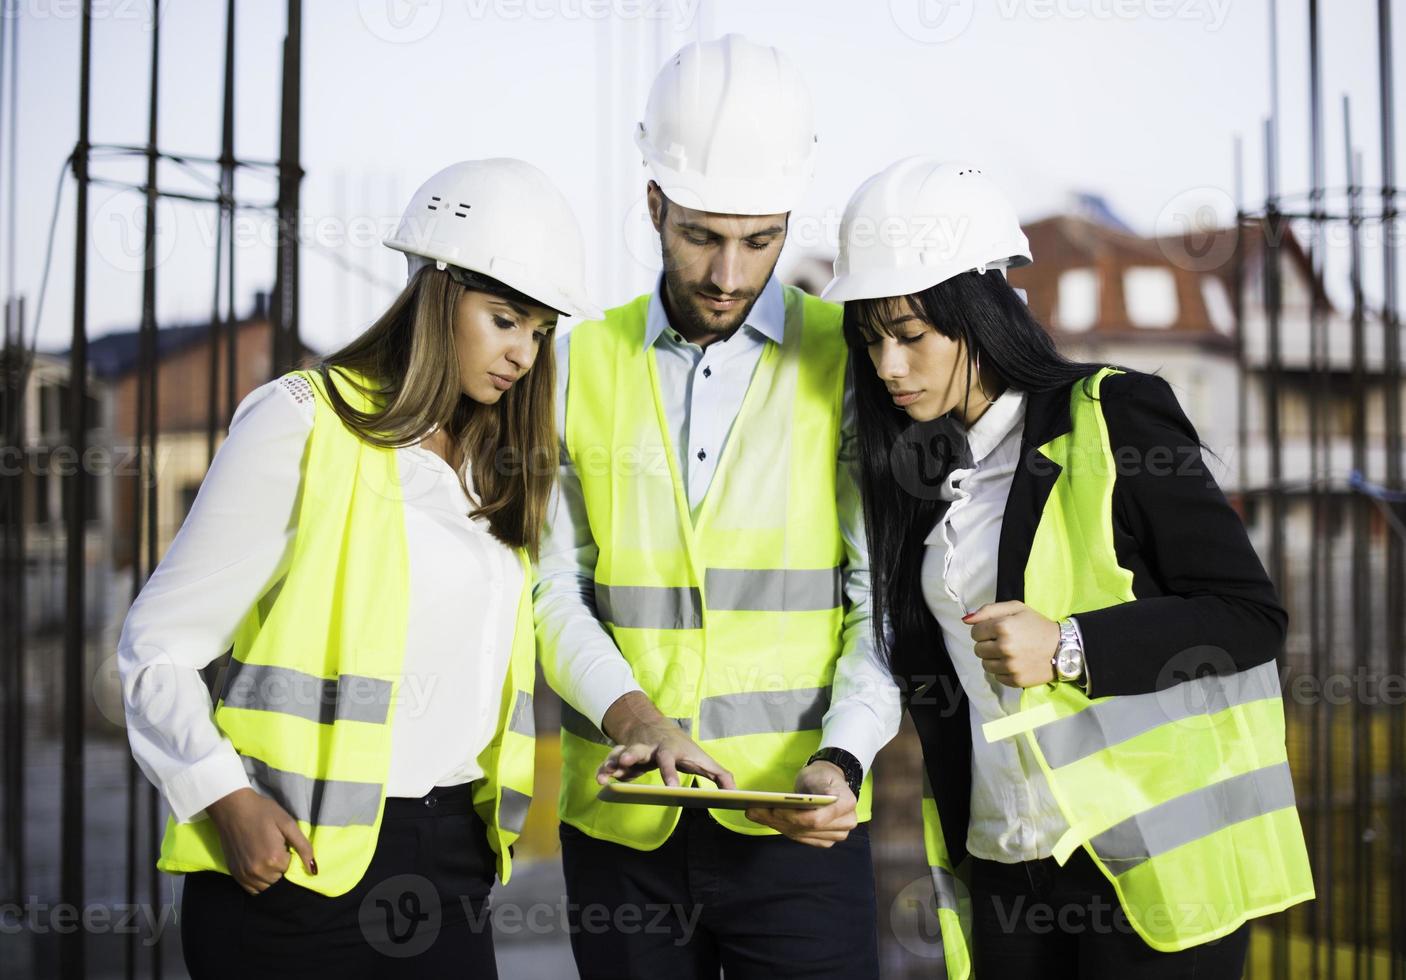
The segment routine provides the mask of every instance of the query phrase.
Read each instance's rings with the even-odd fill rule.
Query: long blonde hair
[[[542,342],[532,369],[493,405],[477,403],[462,392],[454,328],[454,311],[466,288],[431,264],[421,269],[380,318],[357,338],[317,363],[332,406],[344,423],[369,444],[386,447],[410,446],[428,436],[438,424],[463,458],[469,460],[479,503],[469,515],[487,517],[494,536],[510,547],[522,547],[536,561],[557,464],[557,435],[555,427],[555,364],[550,336]],[[351,369],[368,379],[366,387],[339,374],[339,383],[354,383],[379,406],[370,414],[353,409],[340,395],[328,374],[331,368]],[[536,301],[497,281],[476,274],[483,291],[536,306]]]

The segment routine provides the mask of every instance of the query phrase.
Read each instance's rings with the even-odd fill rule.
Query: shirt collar
[[[1026,400],[1026,392],[1007,387],[1006,391],[1001,394],[965,433],[972,462],[978,463],[991,453],[1023,419]],[[972,394],[980,394],[978,389]]]
[[[760,295],[744,322],[742,329],[749,329],[763,338],[779,344],[784,340],[785,318],[784,294],[779,280],[773,275],[769,278]],[[662,298],[665,277],[661,274],[651,295],[647,315],[644,343],[645,349],[651,348],[669,325]]]

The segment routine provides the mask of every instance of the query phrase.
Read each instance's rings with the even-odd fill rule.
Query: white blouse
[[[182,527],[130,610],[119,641],[118,656],[131,745],[140,767],[164,795],[178,821],[192,821],[210,803],[250,783],[234,747],[212,722],[212,702],[199,671],[231,646],[235,628],[258,598],[281,585],[291,559],[301,485],[300,465],[314,417],[313,392],[306,379],[289,375],[258,387],[243,400]],[[402,486],[410,575],[410,612],[402,681],[395,710],[386,795],[418,798],[433,787],[460,784],[483,776],[476,758],[494,736],[524,575],[515,553],[490,534],[488,520],[468,518],[470,504],[452,468],[436,453],[418,445],[396,449]]]
[[[941,628],[946,647],[968,701],[972,738],[972,789],[967,851],[977,858],[1012,863],[1047,857],[1068,826],[1050,793],[1048,784],[1023,738],[987,743],[980,726],[1019,710],[1021,690],[997,683],[983,668],[963,615],[995,601],[998,547],[1005,506],[1020,455],[1026,393],[1007,388],[969,430],[956,426],[966,436],[967,454],[949,473],[938,492],[950,505],[927,538],[921,575],[924,598]]]

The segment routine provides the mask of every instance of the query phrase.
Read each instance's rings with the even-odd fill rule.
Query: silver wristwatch
[[[1059,622],[1060,633],[1058,647],[1051,661],[1055,679],[1060,682],[1079,682],[1084,672],[1083,649],[1078,630],[1072,619],[1067,618]]]

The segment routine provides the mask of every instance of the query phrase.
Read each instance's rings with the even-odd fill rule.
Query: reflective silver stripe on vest
[[[501,799],[499,807],[499,827],[513,833],[520,834],[523,829],[532,797],[505,786],[501,790]]]
[[[608,746],[614,744],[601,731],[584,716],[563,700],[561,704],[561,728],[578,738],[598,744]]]
[[[520,690],[516,692],[516,699],[507,730],[534,739],[536,732],[533,705],[533,695]]]
[[[935,893],[936,906],[940,909],[958,911],[958,899],[957,880],[955,875],[952,871],[936,866],[929,866]]]
[[[1117,697],[1093,704],[1081,711],[1034,729],[1034,735],[1049,765],[1057,769],[1164,725],[1259,700],[1281,698],[1281,693],[1276,664],[1270,661],[1249,670],[1225,675],[1209,675],[1187,681],[1153,694]]]
[[[375,825],[380,809],[382,786],[377,783],[317,779],[271,767],[261,760],[248,756],[241,756],[242,764],[254,787],[277,802],[293,817],[316,826]]]
[[[1294,789],[1288,763],[1282,762],[1231,777],[1171,799],[1133,816],[1092,838],[1090,842],[1095,852],[1115,874],[1123,874],[1148,860],[1181,846],[1206,837],[1231,825],[1295,805]]]
[[[751,692],[704,698],[700,704],[700,721],[698,739],[705,740],[755,734],[786,733],[819,729],[830,700],[830,687]]]
[[[622,628],[680,629],[702,629],[702,603],[700,591],[694,587],[612,586],[595,582],[595,594],[598,614],[601,620]]]
[[[614,742],[610,739],[596,726],[563,700],[561,706],[561,729],[579,738],[605,746],[614,746]],[[691,733],[692,723],[691,718],[673,718],[672,720],[686,733]]]
[[[382,724],[386,721],[393,687],[389,681],[345,673],[332,680],[281,666],[246,664],[231,656],[226,677],[223,703],[229,707],[289,714],[324,724],[342,720]]]
[[[825,610],[840,606],[843,600],[841,567],[824,569],[707,569],[705,580],[708,609],[724,611],[773,611],[780,612]]]
[[[931,877],[934,888],[934,903],[937,910],[958,912],[956,879],[952,872],[935,866],[930,866]],[[941,931],[941,919],[937,918],[938,931],[931,946],[925,946],[922,953],[931,964],[929,971],[934,977],[946,977],[945,939]]]

